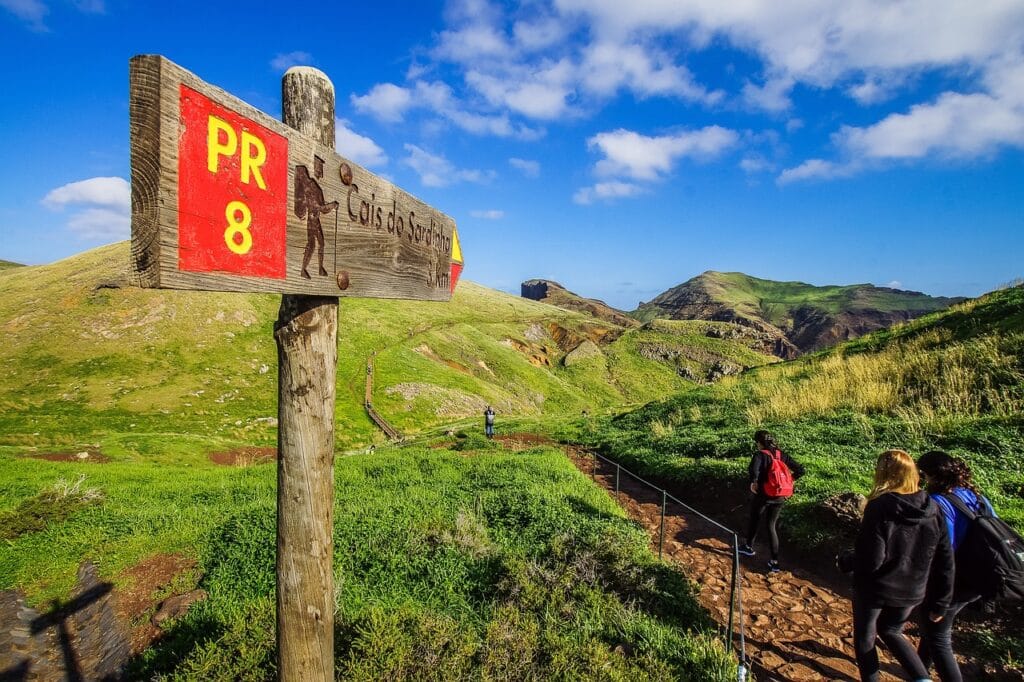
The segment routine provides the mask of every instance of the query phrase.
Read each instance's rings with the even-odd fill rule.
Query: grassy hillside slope
[[[123,243],[100,248],[47,266],[17,268],[0,272],[0,325],[5,341],[0,348],[0,444],[66,448],[93,446],[112,453],[147,453],[157,441],[166,452],[168,438],[178,438],[181,451],[189,449],[188,438],[200,437],[212,445],[275,443],[276,392],[276,351],[272,334],[279,296],[146,290],[123,286],[129,246]],[[594,318],[462,282],[450,303],[344,299],[340,302],[337,425],[337,442],[342,448],[380,438],[362,408],[367,357],[377,353],[374,406],[403,430],[418,430],[480,414],[486,401],[494,404],[503,417],[565,415],[664,397],[693,384],[680,376],[675,362],[631,356],[635,337],[627,335],[594,353],[578,353],[569,363],[567,339],[586,339]],[[768,356],[745,353],[746,366],[770,361]]]
[[[24,267],[23,265],[15,262],[0,259],[0,270],[4,270],[12,268]]]
[[[336,661],[339,679],[679,679],[728,680],[734,668],[684,578],[651,555],[645,533],[629,522],[613,500],[588,480],[556,449],[539,448],[514,454],[496,450],[493,442],[466,439],[457,452],[408,447],[336,461],[334,563],[336,578]],[[201,586],[210,596],[172,626],[161,643],[134,661],[131,679],[218,680],[272,680],[275,674],[274,628],[275,466],[221,467],[199,458],[183,461],[157,455],[143,462],[120,456],[105,464],[40,461],[1,449],[0,513],[6,530],[30,513],[41,526],[0,543],[0,589],[22,588],[38,606],[69,595],[78,563],[89,558],[118,590],[133,588],[133,567],[146,558],[173,552],[198,561],[196,569],[178,577],[178,590]],[[61,485],[85,475],[79,486]]]
[[[974,468],[979,484],[1005,519],[1024,530],[1024,392],[1024,287],[996,292],[903,325],[798,360],[752,370],[743,376],[683,394],[601,423],[592,439],[597,446],[649,474],[662,476],[699,497],[702,492],[731,499],[733,508],[745,501],[745,468],[752,448],[751,435],[759,427],[775,432],[782,447],[808,466],[808,476],[800,483],[800,493],[784,511],[788,534],[808,547],[844,541],[829,517],[819,513],[821,501],[837,492],[868,490],[875,459],[882,450],[895,447],[906,449],[916,456],[932,448],[944,449],[967,460]]]

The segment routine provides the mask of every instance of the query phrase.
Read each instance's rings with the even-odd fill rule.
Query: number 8
[[[245,203],[236,200],[227,204],[225,214],[228,224],[224,234],[225,243],[231,251],[238,255],[245,255],[252,249],[252,235],[249,229],[252,219],[251,211]],[[236,243],[235,236],[241,234],[241,244]],[[241,220],[237,219],[237,213],[241,213]]]

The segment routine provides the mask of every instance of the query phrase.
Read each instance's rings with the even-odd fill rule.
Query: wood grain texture
[[[142,286],[220,291],[266,292],[447,301],[451,296],[449,284],[453,219],[333,151],[334,120],[327,121],[322,107],[302,132],[294,130],[160,56],[142,55],[131,59],[133,225],[132,233],[135,280]],[[288,138],[287,237],[287,271],[284,280],[217,272],[189,272],[179,268],[179,140],[182,130],[180,97],[182,84],[269,131]],[[322,214],[325,275],[320,274],[318,258],[314,256],[307,280],[302,275],[302,263],[309,240],[309,224],[295,210],[295,177],[300,165],[312,176],[318,159],[322,160],[323,176],[317,180],[325,202],[338,202],[338,209]],[[316,69],[295,69],[296,82],[317,77]],[[300,98],[291,106],[306,109]]]
[[[328,682],[334,679],[334,592],[333,569],[334,426],[336,390],[338,298],[284,294],[275,328],[279,368],[278,431],[277,616],[278,680]],[[333,144],[334,116],[334,88],[324,74],[291,69],[283,78],[283,115],[285,122]]]

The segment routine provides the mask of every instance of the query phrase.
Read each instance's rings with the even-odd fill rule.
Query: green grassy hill
[[[240,467],[219,466],[209,454],[247,445],[275,444],[276,354],[272,333],[279,296],[145,290],[124,285],[129,245],[117,243],[52,264],[0,271],[0,580],[0,589],[19,589],[38,608],[71,595],[79,563],[90,559],[117,589],[132,589],[135,568],[160,556],[183,556],[196,567],[176,577],[173,589],[203,588],[210,596],[172,627],[164,641],[134,662],[133,676],[175,679],[270,679],[273,675],[274,467],[242,459]],[[338,576],[337,665],[346,678],[495,679],[728,679],[735,669],[681,575],[654,560],[640,531],[556,449],[540,447],[513,455],[469,429],[458,440],[381,449],[375,454],[339,458],[336,464],[335,565]],[[464,281],[449,304],[377,300],[340,301],[337,442],[341,449],[383,439],[362,411],[367,357],[376,354],[375,408],[409,434],[478,417],[485,400],[499,409],[499,431],[513,419],[550,423],[667,396],[729,372],[774,361],[741,329],[719,323],[675,323],[617,330],[593,317],[506,295]]]
[[[737,378],[689,391],[619,416],[602,418],[564,436],[585,441],[645,476],[661,480],[683,498],[744,533],[747,502],[746,473],[755,429],[771,430],[784,450],[806,466],[807,475],[799,481],[796,495],[782,510],[783,557],[787,565],[807,564],[829,574],[829,558],[852,544],[857,525],[834,511],[837,496],[846,492],[869,493],[876,457],[884,450],[900,447],[916,457],[931,449],[942,449],[969,462],[979,489],[991,500],[998,514],[1024,533],[1024,328],[1024,286],[992,293],[797,360],[754,369]],[[1010,677],[1022,674],[1019,653],[1024,647],[1019,618],[1007,617],[968,627],[956,650],[1001,665]]]
[[[629,522],[622,510],[556,449],[543,447],[512,454],[479,437],[466,439],[453,451],[425,447],[383,448],[375,454],[339,458],[335,465],[334,566],[336,579],[335,650],[339,679],[432,679],[727,680],[735,678],[735,662],[725,650],[685,578],[652,555],[645,532]],[[119,594],[132,594],[141,578],[133,567],[171,556],[195,568],[165,578],[173,583],[121,603],[132,617],[125,625],[145,627],[158,600],[199,587],[210,595],[169,627],[162,641],[133,660],[129,679],[214,680],[272,680],[275,676],[275,466],[223,467],[202,459],[116,457],[108,463],[51,462],[17,456],[0,448],[0,590],[18,588],[40,609],[70,594],[79,562],[91,559]]]
[[[776,329],[801,352],[816,350],[941,309],[961,300],[928,296],[924,294],[864,284],[841,286],[815,286],[799,282],[781,282],[761,279],[740,273],[725,273],[709,271],[663,293],[630,314],[644,321],[661,318],[672,319],[707,319],[743,322],[759,328]]]
[[[13,268],[24,267],[23,265],[15,262],[0,259],[0,271]]]
[[[876,457],[884,448],[904,448],[916,456],[930,449],[943,449],[970,462],[982,490],[991,498],[999,512],[1019,529],[1024,529],[1024,415],[1024,287],[998,291],[896,327],[793,361],[759,368],[712,386],[700,388],[602,422],[592,440],[597,446],[647,473],[669,479],[695,495],[711,491],[706,499],[732,499],[731,508],[745,501],[745,469],[751,450],[752,431],[764,427],[776,434],[782,447],[808,467],[799,496],[786,509],[786,527],[791,537],[806,547],[829,546],[845,540],[827,515],[820,514],[820,503],[833,494],[846,491],[867,493]]]
[[[18,268],[0,272],[0,321],[5,341],[0,350],[0,445],[79,448],[92,444],[113,452],[135,452],[169,436],[218,444],[274,444],[276,409],[276,352],[271,331],[279,303],[279,296],[147,290],[124,286],[129,246],[123,243],[100,248],[50,265]],[[751,351],[742,340],[719,340],[714,349],[691,354],[689,380],[680,373],[679,354],[641,356],[634,352],[655,331],[615,329],[589,316],[522,299],[464,281],[450,303],[344,299],[340,302],[337,441],[342,448],[381,438],[363,411],[366,358],[376,353],[375,408],[402,430],[413,432],[479,415],[487,402],[494,405],[503,421],[511,417],[545,418],[640,403],[669,395],[704,379],[720,359],[745,368],[773,360],[770,356]],[[677,336],[670,341],[676,349],[690,342]]]

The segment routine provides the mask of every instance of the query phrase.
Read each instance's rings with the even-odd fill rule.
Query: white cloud
[[[495,176],[492,171],[484,171],[472,169],[458,169],[443,156],[432,154],[413,144],[405,144],[404,148],[409,154],[401,163],[411,168],[419,175],[422,183],[428,187],[444,187],[463,181],[481,183],[490,181]]]
[[[742,92],[744,102],[750,107],[770,112],[781,112],[789,109],[792,104],[789,95],[793,85],[793,80],[786,77],[769,79],[762,87],[749,82],[744,85]]]
[[[67,184],[50,191],[41,201],[46,207],[59,211],[69,207],[72,212],[67,223],[68,229],[82,238],[93,240],[109,240],[124,239],[130,236],[130,184],[120,177],[98,177]]]
[[[812,159],[779,175],[779,184],[812,178],[825,179],[849,176],[870,168],[898,162],[911,162],[927,158],[954,160],[970,159],[992,155],[1005,146],[1024,148],[1024,62],[1016,65],[1011,62],[991,67],[985,81],[991,91],[966,94],[951,92],[942,93],[931,103],[914,105],[906,113],[894,113],[871,125],[861,127],[843,126],[832,138],[840,158],[835,161]]]
[[[35,30],[45,30],[44,20],[49,11],[47,5],[38,0],[0,0],[0,7],[1,7],[14,15],[19,19],[29,24],[29,26]]]
[[[394,123],[402,120],[406,111],[412,106],[412,98],[410,90],[390,83],[381,83],[376,85],[365,95],[361,96],[351,95],[350,100],[353,106],[362,113],[372,115],[381,120]]]
[[[854,100],[863,105],[872,105],[889,99],[892,95],[896,87],[896,83],[888,82],[877,76],[869,76],[859,83],[849,87],[846,92]]]
[[[285,72],[290,68],[296,66],[308,66],[314,63],[313,57],[310,53],[302,51],[295,51],[286,53],[279,53],[271,60],[270,64],[272,69],[278,72]]]
[[[336,119],[335,147],[338,153],[361,165],[371,167],[386,165],[388,158],[382,148],[377,145],[371,138],[361,135],[351,129],[349,121],[342,119]]]
[[[901,281],[897,280],[893,280],[882,286],[889,288],[896,289],[903,289],[903,285]]]
[[[350,100],[357,110],[389,123],[401,122],[410,110],[423,109],[436,115],[461,129],[476,135],[493,135],[499,137],[515,137],[526,140],[536,139],[542,135],[542,131],[513,123],[506,114],[487,114],[468,111],[454,95],[450,86],[440,81],[429,82],[417,80],[410,89],[389,83],[377,84],[364,96],[351,95]]]
[[[708,126],[702,129],[682,132],[671,135],[651,137],[623,129],[598,134],[588,140],[588,147],[598,149],[607,157],[596,164],[595,170],[599,176],[623,175],[642,180],[653,180],[670,172],[677,159],[684,158],[706,160],[718,156],[736,144],[739,138],[737,132],[718,126]]]
[[[77,204],[89,204],[109,207],[130,210],[130,184],[121,177],[96,177],[85,180],[67,184],[50,191],[43,199],[43,203],[52,208],[59,209],[65,206]]]
[[[572,65],[565,59],[528,72],[504,73],[493,75],[471,69],[465,76],[467,83],[478,91],[493,105],[507,108],[531,118],[550,120],[563,116],[570,110],[568,100],[572,93],[570,84],[572,76]]]
[[[854,159],[878,160],[883,159],[915,159],[933,155],[968,158],[989,154],[1004,145],[1024,147],[1024,108],[1017,103],[983,93],[965,94],[945,92],[934,103],[914,105],[907,113],[891,114],[874,125],[863,127],[844,126],[836,135],[837,145]]]
[[[130,213],[103,208],[88,208],[73,215],[68,219],[67,228],[83,239],[94,240],[115,241],[129,238],[131,233],[131,224]]]
[[[804,0],[777,0],[773,2],[721,2],[717,0],[655,0],[627,3],[616,0],[553,0],[564,14],[586,17],[600,35],[620,36],[638,32],[682,33],[698,45],[720,35],[738,47],[755,52],[766,61],[766,72],[825,87],[857,73],[917,69],[934,65],[983,64],[992,57],[1017,48],[1024,23],[1024,4],[1014,0],[906,0],[902,2],[882,2],[875,0],[808,2]]]
[[[513,27],[513,34],[517,45],[528,51],[541,50],[552,46],[560,42],[566,36],[567,30],[563,23],[557,19],[551,16],[531,21],[516,21]]]
[[[581,83],[588,91],[604,97],[615,95],[620,89],[626,88],[641,96],[676,96],[682,99],[712,103],[719,100],[724,94],[720,91],[711,93],[695,82],[691,73],[685,66],[676,65],[667,55],[637,43],[625,44],[614,42],[602,42],[592,44],[585,48],[580,70]]]
[[[470,211],[471,217],[488,220],[498,220],[504,217],[505,213],[501,210],[491,209],[489,210],[476,210]]]
[[[615,199],[633,197],[645,192],[644,188],[638,184],[616,181],[598,183],[590,187],[582,188],[573,194],[573,201],[578,204],[585,205],[591,204],[596,200],[611,201]]]
[[[852,172],[852,168],[821,159],[810,159],[793,168],[784,170],[777,179],[778,184],[783,185],[799,181],[813,179],[829,179],[846,176]]]
[[[540,163],[534,160],[528,160],[517,158],[509,158],[509,164],[521,172],[527,177],[534,178],[538,177],[540,173]]]
[[[472,24],[457,30],[443,31],[440,35],[440,43],[434,52],[437,57],[458,62],[468,62],[490,56],[501,56],[507,54],[511,49],[505,38],[492,27],[481,24]]]
[[[767,171],[773,169],[773,164],[762,157],[756,156],[750,156],[741,160],[739,166],[744,172],[752,174]]]

